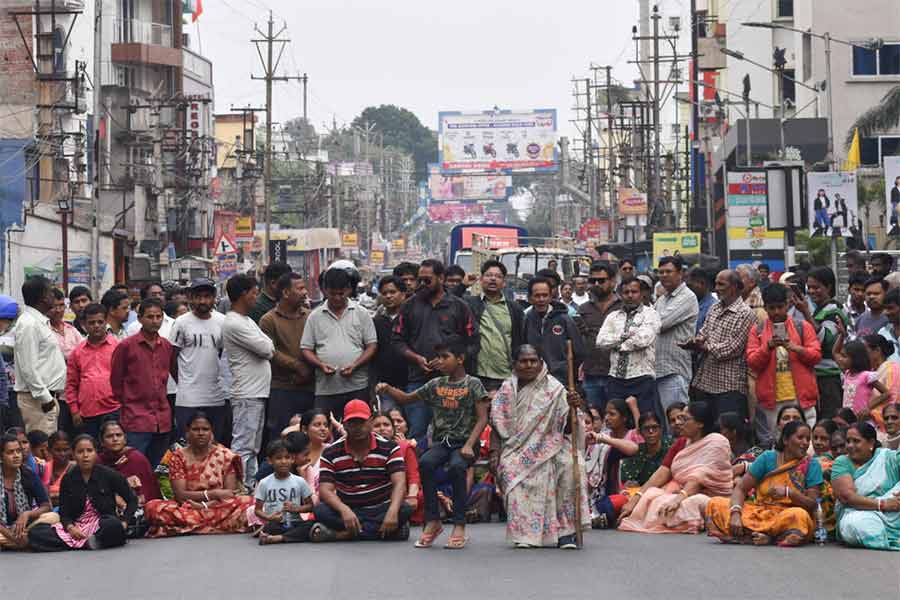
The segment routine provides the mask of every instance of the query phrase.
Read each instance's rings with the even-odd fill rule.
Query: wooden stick
[[[583,548],[581,491],[582,477],[577,445],[578,427],[578,410],[574,407],[569,407],[569,421],[571,433],[571,450],[573,465],[573,474],[575,489],[574,495],[575,499],[575,515],[576,523],[575,532],[577,545],[579,549]],[[575,392],[574,356],[573,343],[569,340],[567,346],[568,388],[569,392]]]

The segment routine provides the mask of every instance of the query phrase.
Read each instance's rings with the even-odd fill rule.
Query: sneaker
[[[559,538],[558,545],[559,549],[577,549],[577,537],[573,534],[565,536]]]
[[[529,549],[536,548],[536,546],[530,544],[524,543],[515,543],[514,547],[517,549]]]

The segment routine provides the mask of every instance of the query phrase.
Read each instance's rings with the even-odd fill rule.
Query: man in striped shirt
[[[309,534],[312,542],[361,539],[407,540],[409,535],[408,521],[413,511],[412,507],[404,502],[406,491],[405,463],[399,446],[394,442],[378,437],[372,431],[371,409],[363,400],[352,400],[345,405],[343,425],[347,433],[323,451],[320,463],[320,503],[315,509],[316,523]]]

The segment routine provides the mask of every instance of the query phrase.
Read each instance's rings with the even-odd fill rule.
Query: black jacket
[[[480,350],[480,324],[485,308],[485,303],[482,297],[469,295],[464,298],[472,311],[476,334],[476,340],[474,351],[466,365],[467,372],[471,374],[477,374],[477,361]],[[514,355],[519,346],[523,345],[525,332],[524,323],[524,311],[515,300],[506,299],[505,303],[511,318],[511,341],[510,356]]]
[[[433,306],[430,300],[420,294],[416,294],[401,306],[400,313],[394,323],[392,339],[398,353],[402,354],[407,348],[431,361],[436,355],[434,349],[436,345],[446,342],[451,335],[460,336],[467,349],[467,355],[472,356],[476,342],[475,326],[471,311],[465,301],[446,292],[437,305]],[[408,363],[409,383],[424,383],[438,374],[424,372],[416,363]]]
[[[567,341],[571,340],[573,344],[574,364],[575,376],[577,377],[579,367],[585,358],[585,349],[583,339],[574,320],[568,314],[568,309],[561,303],[554,301],[544,319],[533,307],[528,313],[525,320],[525,342],[537,348],[547,365],[549,372],[564,385],[568,385],[567,350]]]
[[[407,384],[408,372],[406,359],[398,351],[396,345],[392,343],[392,328],[396,322],[388,316],[383,314],[376,314],[373,319],[377,335],[378,349],[372,364],[377,382],[384,382],[404,391]]]
[[[108,467],[96,464],[88,481],[84,481],[80,470],[77,466],[73,467],[63,476],[60,487],[59,514],[62,524],[67,527],[75,522],[84,513],[86,500],[89,497],[94,508],[100,516],[117,516],[115,495],[121,496],[127,503],[123,519],[130,522],[137,508],[137,499],[124,477],[116,471]]]

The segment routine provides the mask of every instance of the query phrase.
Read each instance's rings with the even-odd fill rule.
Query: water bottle
[[[816,527],[814,535],[815,543],[818,546],[824,546],[827,540],[827,532],[824,525],[824,512],[822,508],[822,504],[821,499],[817,499],[817,505],[815,515]]]

